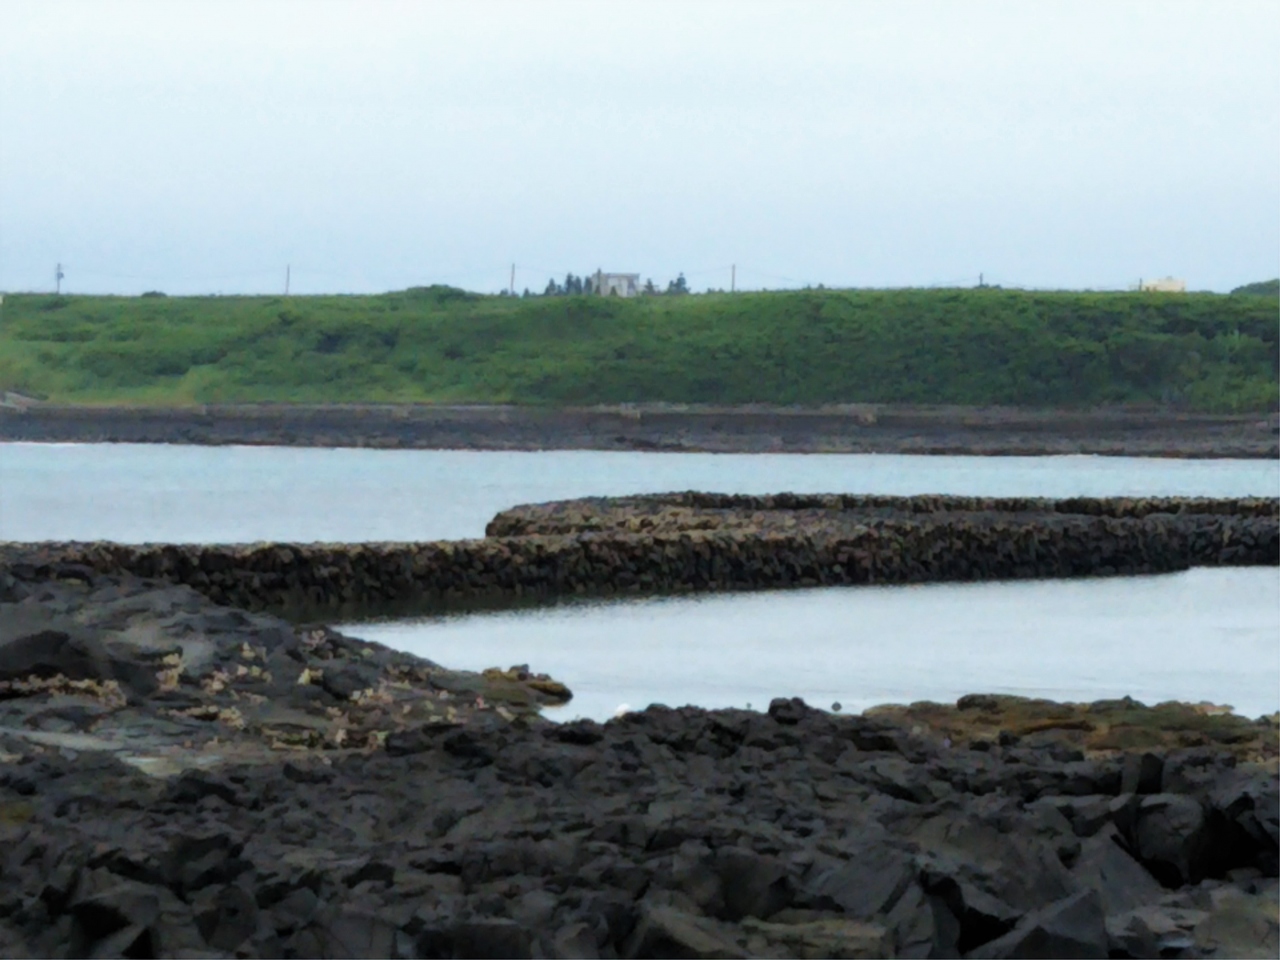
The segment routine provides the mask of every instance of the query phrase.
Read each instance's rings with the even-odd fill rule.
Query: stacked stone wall
[[[691,492],[660,495],[612,498],[593,498],[520,506],[499,513],[486,529],[487,536],[513,536],[572,532],[626,525],[631,518],[675,517],[684,512],[681,522],[688,526],[690,511],[715,522],[706,526],[738,525],[758,513],[778,515],[821,512],[851,516],[862,514],[903,514],[909,516],[940,513],[1020,513],[1073,515],[1135,519],[1156,515],[1220,515],[1238,517],[1280,517],[1280,500],[1270,498],[1005,498],[941,495],[893,496],[889,495],[805,494],[741,495]]]
[[[982,513],[952,509],[912,510],[922,498],[897,498],[898,515],[854,518],[837,511],[828,525],[809,517],[793,529],[741,526],[636,533],[612,529],[582,532],[491,537],[482,540],[416,543],[210,545],[126,545],[110,543],[11,545],[0,552],[4,563],[23,566],[22,575],[72,576],[78,570],[131,574],[188,584],[220,603],[250,608],[368,609],[550,599],[571,596],[765,589],[821,586],[1091,576],[1167,572],[1195,566],[1279,564],[1280,530],[1273,501],[1236,501],[1235,512],[1221,507],[1226,501],[1186,501],[1196,509],[1155,511],[1116,501],[1094,513],[1045,508],[1039,500],[1035,510],[991,510],[996,501],[981,500]]]

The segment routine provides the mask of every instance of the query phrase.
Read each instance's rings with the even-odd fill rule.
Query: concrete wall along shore
[[[1049,500],[940,497],[737,497],[708,494],[679,494],[660,497],[584,500],[517,508],[495,517],[484,540],[416,543],[200,545],[85,543],[10,544],[0,548],[0,567],[21,565],[65,577],[91,571],[132,574],[188,584],[220,603],[249,608],[305,611],[434,609],[456,605],[623,594],[1156,573],[1198,565],[1280,565],[1280,501],[1273,499],[1095,499]]]

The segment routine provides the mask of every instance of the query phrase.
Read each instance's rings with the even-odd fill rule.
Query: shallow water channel
[[[772,696],[800,695],[816,705],[854,710],[878,703],[952,699],[969,692],[999,692],[1082,700],[1129,695],[1146,702],[1175,699],[1226,703],[1251,716],[1280,709],[1280,579],[1275,568],[1230,568],[1140,578],[849,588],[600,602],[346,626],[347,631],[463,669],[526,663],[567,683],[577,695],[559,715],[605,718],[624,705],[765,706]],[[480,536],[493,513],[517,504],[575,497],[696,489],[731,493],[824,492],[1046,496],[1115,495],[1276,496],[1280,491],[1280,463],[1268,461],[1063,457],[938,457],[883,455],[736,455],[574,451],[512,453],[158,445],[4,443],[0,445],[0,540],[107,539],[125,542],[353,541],[454,539]]]
[[[1280,496],[1280,462],[1260,460],[1183,460],[1071,456],[1065,457],[649,453],[585,451],[497,452],[111,444],[0,443],[0,540],[113,540],[119,542],[192,542],[437,540],[480,537],[493,514],[515,505],[578,497],[695,490],[728,493],[799,493],[960,494],[994,496]]]
[[[1250,717],[1280,709],[1280,581],[1274,568],[1218,568],[1147,577],[843,588],[568,604],[541,609],[343,625],[343,631],[463,669],[526,663],[565,682],[576,695],[555,717],[606,719],[621,708],[639,709],[653,703],[764,708],[774,696],[802,696],[812,705],[858,710],[883,702],[952,701],[969,692],[992,692],[1080,701],[1127,696],[1149,703],[1173,699],[1229,704]]]

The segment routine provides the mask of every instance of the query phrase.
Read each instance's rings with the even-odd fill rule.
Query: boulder
[[[885,841],[879,842],[870,841],[859,845],[848,859],[816,866],[805,879],[800,891],[803,901],[821,909],[837,909],[854,919],[866,919],[889,912],[915,878],[916,868],[909,854]]]
[[[776,858],[759,854],[743,847],[730,847],[717,850],[713,866],[719,876],[723,900],[723,919],[737,921],[748,916],[765,920],[791,903],[793,892],[787,865]]]
[[[233,884],[226,884],[199,898],[195,911],[196,923],[203,937],[216,950],[233,953],[258,931],[259,911],[255,900],[244,890]]]
[[[893,955],[902,958],[922,958],[959,956],[960,923],[942,896],[925,891],[919,883],[912,883],[885,918],[893,938]]]
[[[1211,838],[1206,822],[1205,811],[1199,802],[1189,797],[1170,794],[1156,794],[1144,798],[1138,807],[1132,832],[1135,855],[1165,887],[1177,887],[1183,884],[1197,882],[1204,876],[1208,860],[1212,853]]]
[[[1143,905],[1158,902],[1165,890],[1154,877],[1122,847],[1120,835],[1113,827],[1084,840],[1081,846],[1081,852],[1071,871],[1073,876],[1084,886],[1097,892],[1104,914],[1108,917],[1133,910]]]
[[[1217,865],[1221,870],[1242,866],[1256,867],[1265,875],[1275,877],[1280,871],[1280,779],[1274,771],[1258,767],[1226,771],[1217,778],[1208,792],[1210,806],[1223,822],[1216,836],[1215,853],[1222,858]]]
[[[1120,793],[1153,794],[1161,792],[1161,787],[1164,770],[1164,758],[1151,752],[1130,753],[1125,756],[1121,777]]]
[[[767,712],[777,723],[785,725],[794,725],[800,722],[811,710],[802,698],[794,697],[790,698],[775,698],[770,702]]]
[[[1107,958],[1109,954],[1108,936],[1100,900],[1096,891],[1088,890],[1073,895],[1027,915],[1009,933],[972,949],[966,956],[972,958],[1039,960],[1043,958],[1081,958]]]
[[[319,683],[324,690],[339,700],[348,700],[355,694],[377,686],[380,675],[379,669],[371,664],[356,662],[336,663],[332,666],[326,665]]]
[[[87,631],[68,626],[24,632],[14,632],[0,640],[0,680],[15,680],[33,676],[45,678],[60,675],[79,680],[84,679],[106,680],[114,678],[110,656],[98,637]]]

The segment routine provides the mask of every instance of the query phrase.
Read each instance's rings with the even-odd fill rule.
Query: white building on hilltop
[[[1185,280],[1169,277],[1161,279],[1145,280],[1140,279],[1135,289],[1145,292],[1172,292],[1185,293],[1188,287]]]
[[[640,293],[640,274],[618,273],[605,273],[599,270],[592,279],[592,292],[607,296],[634,297]]]

